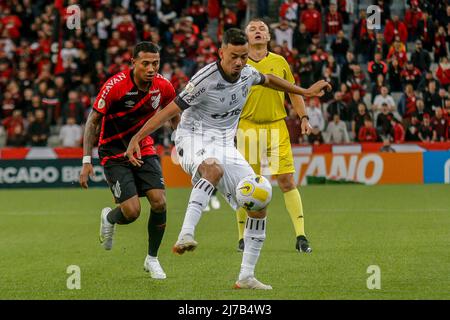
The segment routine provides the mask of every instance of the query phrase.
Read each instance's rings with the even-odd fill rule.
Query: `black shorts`
[[[142,159],[144,163],[141,167],[136,167],[127,161],[128,162],[120,162],[108,161],[104,167],[104,172],[106,179],[115,199],[116,203],[121,203],[136,195],[140,197],[146,196],[146,191],[153,189],[165,189],[159,157],[155,154],[150,156],[144,156]]]

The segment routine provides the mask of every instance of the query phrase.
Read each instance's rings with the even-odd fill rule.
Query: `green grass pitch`
[[[0,190],[0,299],[259,299],[450,299],[450,185],[374,186],[345,185],[341,186],[312,186],[300,188],[304,206],[307,233],[314,251],[309,255],[296,253],[293,227],[284,206],[281,191],[275,187],[273,200],[269,207],[267,236],[256,271],[257,278],[275,288],[266,292],[231,289],[240,269],[241,254],[236,251],[237,241],[235,215],[222,199],[222,209],[204,213],[196,232],[196,240],[200,243],[196,251],[179,256],[172,254],[171,249],[181,227],[190,189],[167,189],[168,222],[159,257],[168,277],[164,281],[153,280],[142,270],[147,248],[147,223],[149,208],[144,199],[141,217],[134,224],[117,227],[113,251],[103,251],[98,241],[99,215],[102,207],[113,204],[109,189],[17,190]],[[79,265],[81,273],[81,290],[69,290],[66,285],[69,265]],[[372,274],[366,271],[371,264],[379,266],[381,273],[381,289],[368,290],[366,281]]]

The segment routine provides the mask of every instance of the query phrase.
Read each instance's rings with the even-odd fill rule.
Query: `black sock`
[[[217,192],[217,188],[214,188],[214,191],[212,192],[212,196],[215,196]]]
[[[134,221],[127,220],[127,219],[123,214],[120,207],[116,207],[116,208],[109,212],[107,216],[107,220],[112,224],[116,224],[114,223],[121,224],[128,224]]]
[[[148,232],[149,240],[148,253],[150,256],[157,257],[158,251],[165,231],[166,223],[166,211],[160,212],[156,212],[151,210],[149,219],[148,224]]]

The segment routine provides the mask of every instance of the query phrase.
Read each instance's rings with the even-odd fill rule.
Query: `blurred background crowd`
[[[313,132],[310,136],[301,136],[298,117],[286,99],[287,121],[292,144],[308,144],[364,142],[437,142],[450,141],[450,66],[449,62],[450,6],[445,0],[408,1],[378,0],[287,0],[283,1],[253,0],[226,1],[214,0],[71,0],[67,1],[23,0],[0,0],[0,146],[81,146],[83,125],[100,88],[111,75],[129,67],[133,47],[140,40],[157,42],[161,48],[161,74],[171,81],[178,93],[198,69],[215,60],[223,31],[231,27],[244,27],[249,18],[261,17],[270,25],[272,36],[270,50],[285,57],[291,67],[297,83],[306,88],[319,79],[325,79],[333,83],[333,90],[320,99],[305,100]],[[76,3],[81,10],[80,28],[67,28],[68,13],[65,8]],[[368,28],[366,8],[373,3],[380,8],[380,25],[375,29]],[[170,147],[170,128],[164,127],[153,135],[160,148]]]

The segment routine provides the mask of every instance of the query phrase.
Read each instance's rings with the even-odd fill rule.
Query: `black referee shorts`
[[[136,195],[140,197],[146,196],[146,191],[153,189],[165,189],[159,157],[155,154],[150,156],[144,156],[142,159],[143,163],[141,167],[136,167],[128,162],[120,162],[108,161],[104,167],[104,173],[111,191],[115,199],[116,203],[121,203]]]

